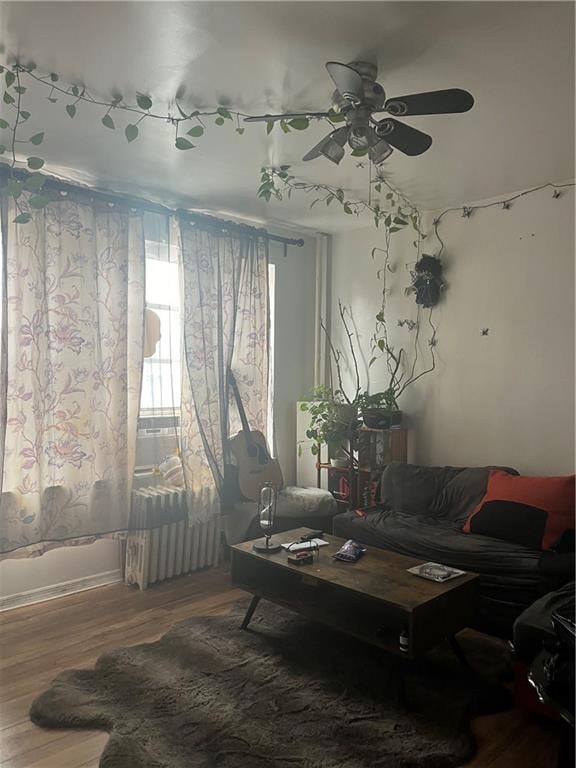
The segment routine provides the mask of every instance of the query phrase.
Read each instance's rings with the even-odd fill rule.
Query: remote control
[[[323,531],[317,530],[315,530],[302,536],[301,539],[302,542],[310,541],[313,539],[318,538],[322,538],[323,534]]]

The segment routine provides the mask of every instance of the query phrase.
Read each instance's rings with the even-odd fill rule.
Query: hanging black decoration
[[[442,274],[442,264],[439,258],[424,254],[416,263],[413,271],[411,271],[412,283],[407,292],[415,293],[416,297],[416,303],[421,306],[427,308],[433,307],[439,302],[441,291],[445,286]]]

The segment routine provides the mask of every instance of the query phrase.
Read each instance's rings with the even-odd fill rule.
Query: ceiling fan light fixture
[[[319,151],[324,157],[338,165],[343,158],[345,153],[344,147],[331,138]]]
[[[368,151],[368,154],[371,160],[375,165],[379,165],[385,161],[389,157],[393,150],[393,149],[384,139],[380,139],[377,143],[371,146]]]
[[[304,156],[302,160],[307,161],[323,156],[336,164],[340,162],[344,156],[344,146],[348,138],[349,129],[346,125],[328,134]]]
[[[350,147],[353,149],[363,149],[367,148],[369,144],[368,137],[368,132],[366,128],[359,126],[361,127],[355,127],[350,130],[350,134],[348,142]]]
[[[376,165],[378,165],[385,161],[392,152],[392,147],[382,138],[381,138],[376,130],[370,127],[367,133],[368,154],[372,162]]]

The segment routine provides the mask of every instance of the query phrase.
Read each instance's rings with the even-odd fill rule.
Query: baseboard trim
[[[68,594],[84,591],[109,584],[119,582],[123,580],[121,569],[115,569],[109,571],[91,575],[68,581],[42,587],[17,594],[0,597],[0,612],[28,605],[58,598]]]

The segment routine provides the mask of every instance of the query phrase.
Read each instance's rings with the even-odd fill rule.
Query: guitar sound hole
[[[264,449],[260,448],[258,450],[258,463],[261,464],[267,464],[269,459],[267,453]]]
[[[269,463],[269,458],[266,450],[262,447],[258,445],[247,445],[247,452],[250,458],[255,460],[260,465],[265,465]]]

